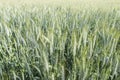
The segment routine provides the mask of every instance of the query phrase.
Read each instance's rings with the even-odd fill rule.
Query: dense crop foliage
[[[100,10],[87,10],[89,9],[73,11],[71,8],[53,7],[33,7],[27,8],[29,7],[14,7],[0,8],[0,79],[3,80],[120,80],[120,12],[117,10],[104,11]]]

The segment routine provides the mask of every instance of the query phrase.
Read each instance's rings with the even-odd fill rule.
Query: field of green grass
[[[40,0],[30,1],[26,0],[26,2],[22,1],[18,3],[19,2],[14,0],[6,1],[8,0],[1,1],[0,6],[0,80],[120,80],[120,5],[120,0],[107,0],[103,1],[98,0],[94,1],[90,0],[83,1],[73,0],[65,0],[67,1],[59,0],[54,0],[44,1]]]

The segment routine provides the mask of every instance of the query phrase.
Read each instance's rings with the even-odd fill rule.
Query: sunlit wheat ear
[[[79,40],[77,44],[78,44],[78,49],[79,49],[82,43],[82,35],[83,37],[82,33],[79,38]]]
[[[73,47],[73,55],[75,58],[76,53],[77,43],[76,37],[76,33],[74,31],[72,34],[72,41],[73,45],[72,43]]]
[[[53,73],[52,76],[52,80],[55,80],[55,77]]]
[[[61,66],[62,70],[61,69],[62,73],[61,71],[62,76],[62,80],[65,80],[65,71],[64,66]]]
[[[83,39],[83,43],[86,48],[86,45],[88,41],[87,39],[88,35],[88,27],[86,26],[84,27],[83,28],[82,35]]]
[[[49,65],[48,58],[45,52],[43,52],[43,60],[44,58],[43,62],[44,60],[44,65],[45,69],[47,72],[48,74],[49,70]]]
[[[50,54],[52,54],[54,49],[53,50],[54,44],[54,39],[53,28],[49,36],[51,37],[50,40],[51,40],[50,45]]]

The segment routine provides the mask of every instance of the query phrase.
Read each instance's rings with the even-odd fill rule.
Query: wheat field
[[[45,1],[39,0],[31,1],[27,0],[23,1],[13,0],[3,0],[5,1],[0,0],[0,80],[120,80],[120,5],[120,0],[84,0],[86,1],[78,0],[51,0]]]

